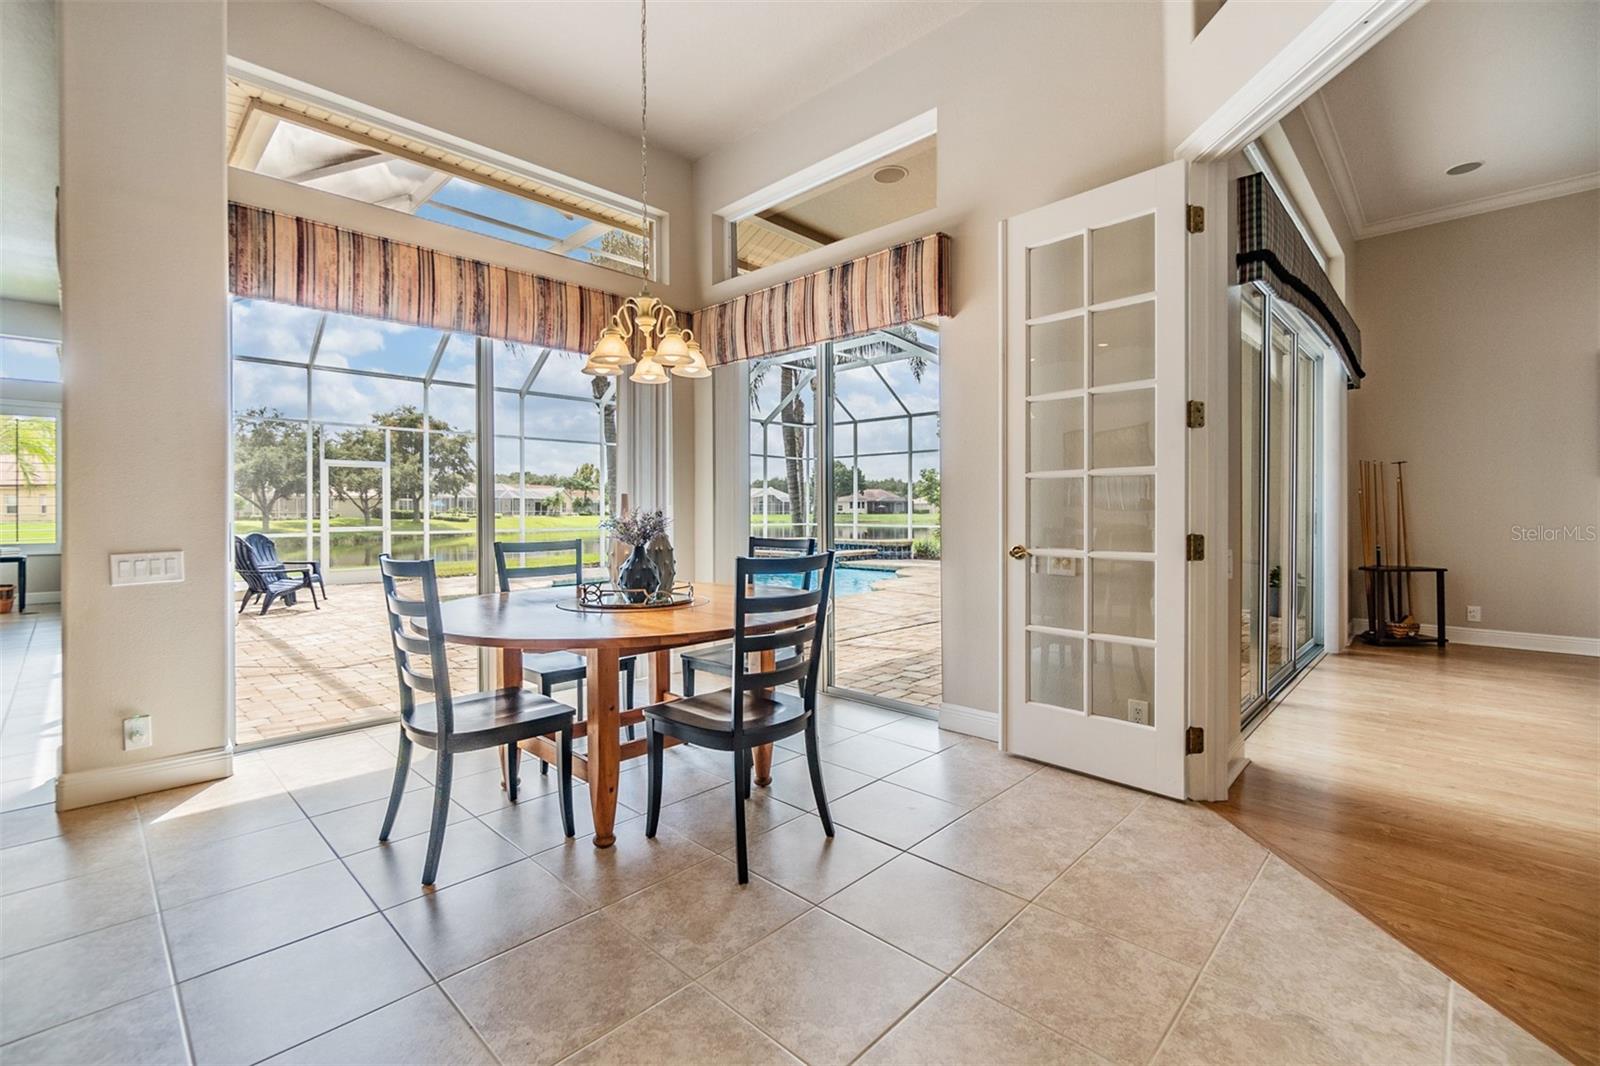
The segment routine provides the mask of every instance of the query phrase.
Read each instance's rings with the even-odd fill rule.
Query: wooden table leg
[[[670,691],[670,651],[664,650],[651,653],[651,703],[664,702]]]
[[[603,848],[613,845],[620,759],[618,674],[620,657],[614,647],[588,650],[587,764],[588,780],[595,833],[594,846]]]
[[[497,688],[521,688],[523,681],[523,653],[521,648],[504,648],[496,664]],[[512,772],[510,748],[502,744],[499,762],[502,773],[502,788],[509,791]]]
[[[770,785],[773,748],[770,743],[755,748],[753,754],[753,782],[756,786],[765,787]],[[764,672],[775,669],[776,653],[771,649],[759,653],[759,669]]]

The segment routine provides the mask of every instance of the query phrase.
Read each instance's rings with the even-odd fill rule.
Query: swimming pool
[[[898,574],[893,570],[862,566],[836,565],[834,577],[834,591],[836,596],[847,596],[870,591],[874,584],[895,579]],[[781,584],[799,587],[799,578],[785,576],[768,578],[763,583]]]

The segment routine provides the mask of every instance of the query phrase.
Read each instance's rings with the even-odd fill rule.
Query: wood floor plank
[[[1321,661],[1246,741],[1248,765],[1217,812],[1338,894],[1462,984],[1574,1061],[1600,1065],[1600,659],[1454,645],[1442,650],[1357,648]]]

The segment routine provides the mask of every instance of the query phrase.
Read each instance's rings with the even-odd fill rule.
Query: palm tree
[[[54,420],[49,418],[29,418],[6,416],[0,419],[0,454],[13,456],[21,485],[31,488],[41,484],[51,484],[55,481],[56,439]]]

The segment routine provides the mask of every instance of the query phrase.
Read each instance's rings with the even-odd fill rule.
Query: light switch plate
[[[159,551],[154,552],[114,554],[110,555],[110,568],[111,582],[113,586],[143,584],[180,582],[184,580],[184,553],[180,551]]]

